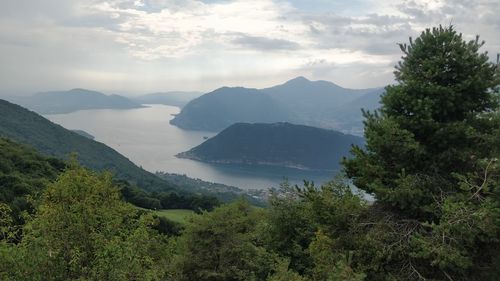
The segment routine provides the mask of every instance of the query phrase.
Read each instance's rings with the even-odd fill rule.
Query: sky
[[[482,51],[489,51],[492,61],[500,51],[500,0],[236,0],[6,0],[2,0],[0,11],[0,95],[23,95],[41,91],[83,88],[118,94],[134,94],[163,91],[208,91],[224,86],[266,87],[282,83],[297,76],[304,76],[312,80],[327,80],[349,88],[379,87],[392,83],[394,67],[402,55],[397,43],[408,42],[408,38],[418,36],[423,29],[434,26],[452,24],[468,39],[474,39],[476,35],[487,42]]]

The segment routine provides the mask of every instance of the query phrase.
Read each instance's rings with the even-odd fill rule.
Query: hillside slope
[[[348,135],[335,131],[300,125],[295,125],[287,123],[257,124],[237,123],[224,130],[214,137],[189,151],[178,154],[178,157],[213,163],[232,164],[267,165],[280,166],[303,169],[322,170],[334,170],[339,168],[339,162],[344,156],[348,156],[351,144],[362,145],[364,140],[359,137]]]
[[[138,167],[128,159],[109,147],[101,143],[87,138],[53,123],[39,115],[20,106],[0,99],[0,135],[31,146],[43,154],[63,159],[67,159],[71,153],[76,152],[78,155],[78,160],[82,165],[97,171],[108,170],[116,173],[117,177],[123,179],[127,180],[147,190],[153,190],[173,188],[172,185],[160,179],[156,176]]]
[[[44,189],[51,181],[55,180],[65,167],[65,163],[57,159],[46,157],[41,155],[33,149],[23,145],[16,143],[12,140],[0,137],[0,203],[5,203],[12,209],[12,218],[16,224],[22,223],[20,212],[28,210],[33,207],[25,195],[32,195],[37,193]]]

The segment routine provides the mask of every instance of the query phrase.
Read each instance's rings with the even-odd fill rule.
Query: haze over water
[[[318,184],[331,179],[334,175],[329,173],[306,171],[276,167],[257,167],[209,164],[191,160],[175,158],[176,154],[187,150],[202,143],[205,137],[212,137],[216,133],[183,130],[169,124],[169,120],[181,110],[177,107],[162,105],[149,105],[149,107],[129,110],[115,110],[111,109],[97,110],[87,110],[66,114],[44,115],[50,120],[68,129],[76,129],[83,130],[94,136],[96,140],[111,147],[128,158],[136,164],[151,172],[161,171],[179,174],[185,174],[189,177],[236,186],[245,189],[265,189],[278,186],[286,177],[290,182],[300,184],[304,179],[313,181]]]

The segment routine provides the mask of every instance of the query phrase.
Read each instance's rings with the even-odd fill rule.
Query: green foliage
[[[121,200],[119,190],[112,185],[111,177],[106,174],[98,175],[77,166],[72,166],[47,188],[43,195],[35,216],[25,225],[23,240],[17,245],[2,245],[2,257],[7,259],[7,280],[159,280],[164,277],[169,255],[168,243],[151,228],[158,223],[149,215],[141,215],[137,209]]]
[[[163,210],[155,211],[155,215],[156,214],[161,217],[164,217],[175,222],[181,223],[182,224],[187,223],[189,219],[194,213],[192,210],[184,209],[170,209],[168,210]]]
[[[14,221],[11,214],[12,212],[11,208],[6,204],[4,203],[0,203],[0,241],[6,240],[6,239],[10,238],[11,233],[11,229],[14,225]]]
[[[318,188],[306,181],[304,188],[292,187],[285,183],[282,187],[281,192],[272,196],[268,213],[268,225],[264,228],[267,247],[290,260],[289,266],[292,271],[296,271],[305,277],[309,276],[313,280],[363,280],[364,274],[355,272],[350,265],[353,253],[357,248],[358,238],[362,235],[356,232],[360,218],[366,211],[366,205],[359,195],[353,194],[349,186],[339,180],[335,180]]]
[[[447,275],[455,275],[465,279],[474,277],[478,280],[496,280],[500,275],[500,270],[498,266],[500,250],[500,168],[496,160],[479,163],[477,175],[459,176],[461,189],[469,192],[464,194],[458,194],[444,198],[441,202],[441,215],[439,223],[424,223],[425,232],[417,233],[413,238],[412,245],[416,248],[412,253],[413,257],[426,260],[433,266]]]
[[[382,99],[382,106],[380,114],[366,113],[365,134],[367,142],[366,150],[354,149],[354,159],[344,161],[347,173],[358,187],[375,194],[376,198],[414,217],[435,218],[438,211],[435,198],[441,194],[460,192],[457,188],[457,181],[452,177],[452,173],[466,173],[474,169],[475,159],[492,157],[492,152],[498,152],[498,141],[492,129],[500,126],[498,112],[488,116],[484,114],[498,109],[498,93],[492,91],[500,82],[496,64],[489,63],[487,54],[478,52],[483,43],[476,40],[467,42],[451,27],[445,28],[441,27],[424,31],[415,41],[410,40],[410,44],[401,46],[405,55],[397,68],[396,77],[399,83],[388,87]]]
[[[32,212],[33,208],[32,203],[27,196],[33,196],[43,191],[48,184],[57,177],[58,174],[64,169],[65,165],[63,162],[56,159],[42,156],[32,149],[4,138],[0,138],[0,203],[6,204],[5,208],[9,208],[9,215],[12,222],[12,226],[23,224],[24,220],[22,213],[26,211]]]
[[[277,265],[275,273],[274,273],[266,280],[269,281],[307,281],[308,279],[289,269],[289,262],[285,261],[280,261]]]
[[[355,281],[361,281],[365,279],[365,274],[359,273],[355,273],[351,267],[352,251],[345,257],[338,253],[335,240],[325,235],[322,231],[317,231],[315,238],[311,243],[309,247],[309,251],[315,264],[312,272],[313,280],[319,280],[332,281],[336,280]]]
[[[401,46],[404,56],[397,68],[396,77],[398,84],[387,87],[380,112],[365,113],[366,150],[357,147],[352,150],[355,157],[344,161],[346,172],[356,186],[375,195],[377,202],[371,207],[372,213],[361,219],[365,235],[359,238],[360,253],[371,254],[372,260],[360,259],[359,265],[371,280],[399,279],[497,280],[500,275],[498,270],[499,236],[499,183],[497,161],[500,151],[500,117],[498,109],[498,88],[500,81],[498,65],[488,62],[487,53],[478,53],[483,43],[476,39],[467,43],[451,26],[446,28],[441,27],[424,31],[419,38]]]
[[[313,220],[309,217],[305,206],[300,198],[299,193],[296,189],[286,182],[282,184],[280,192],[272,195],[269,200],[269,210],[267,214],[267,224],[263,234],[266,240],[267,247],[271,250],[278,253],[282,256],[287,257],[290,261],[290,268],[293,270],[302,274],[312,265],[312,261],[307,252],[308,246],[312,240],[316,227]]]
[[[153,192],[148,192],[132,185],[126,181],[119,180],[114,183],[120,187],[121,192],[125,200],[139,207],[155,210],[164,209],[189,209],[198,212],[205,210],[211,210],[220,204],[218,200],[208,192],[204,194],[193,193],[186,191]]]
[[[262,242],[258,234],[259,222],[263,217],[261,211],[252,207],[246,202],[240,201],[232,204],[222,206],[209,213],[204,213],[192,218],[179,241],[179,253],[174,264],[176,280],[221,280],[265,280],[273,268],[276,256],[262,248]]]

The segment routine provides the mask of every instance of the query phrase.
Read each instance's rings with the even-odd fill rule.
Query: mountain
[[[223,87],[193,100],[186,105],[182,110],[170,123],[184,129],[214,131],[220,131],[237,122],[246,122],[250,123],[261,122],[270,123],[285,120],[289,120],[288,112],[283,108],[273,99],[268,95],[256,89],[245,88],[241,87],[232,88],[228,87]]]
[[[335,114],[337,119],[343,121],[340,125],[341,127],[346,128],[344,132],[357,135],[363,135],[363,127],[359,125],[362,124],[364,118],[362,114],[361,109],[369,111],[374,111],[380,107],[380,102],[381,96],[384,92],[384,88],[380,88],[369,92],[349,102],[344,104],[340,107],[335,110]]]
[[[106,95],[99,92],[82,89],[73,89],[68,91],[60,91],[42,92],[26,97],[21,97],[10,99],[14,102],[32,110],[40,114],[56,114],[74,112],[74,111],[90,109],[124,109],[139,108],[143,106],[141,104],[119,95]]]
[[[128,159],[109,147],[101,143],[80,135],[53,123],[39,115],[20,106],[0,99],[0,136],[10,138],[24,144],[29,145],[45,155],[51,156],[62,159],[67,159],[71,153],[76,152],[78,155],[78,160],[82,165],[97,171],[109,170],[116,174],[118,178],[126,180],[143,188],[149,190],[172,189],[173,185],[138,167]]]
[[[175,118],[171,120],[172,124],[184,129],[197,130],[219,131],[234,123],[241,122],[256,123],[287,122],[349,132],[362,132],[362,119],[361,108],[367,105],[372,108],[372,100],[379,100],[383,89],[379,88],[371,89],[347,89],[327,81],[311,81],[303,77],[298,77],[280,85],[263,89],[232,88],[224,87],[202,96],[189,102]]]
[[[132,98],[132,100],[138,103],[143,104],[159,104],[175,106],[179,107],[183,107],[190,101],[202,95],[202,93],[198,92],[163,92],[157,93],[148,94],[137,97]]]
[[[320,170],[334,170],[339,168],[339,163],[343,156],[348,156],[352,144],[363,145],[363,138],[345,134],[340,132],[301,125],[295,125],[288,123],[280,123],[268,124],[260,123],[254,124],[238,123],[229,127],[200,145],[186,152],[180,153],[178,157],[212,163],[233,164],[266,165],[280,166],[303,169]]]

